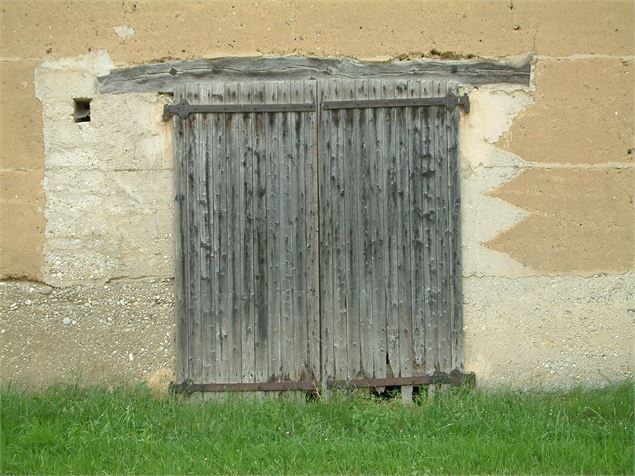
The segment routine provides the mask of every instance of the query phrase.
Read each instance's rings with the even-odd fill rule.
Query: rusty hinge
[[[376,108],[399,107],[420,107],[443,106],[451,109],[458,106],[463,108],[466,113],[470,110],[469,96],[466,93],[461,96],[451,94],[447,96],[418,98],[392,99],[353,100],[328,101],[324,101],[322,105],[323,109],[327,110],[334,109],[353,109]]]
[[[449,373],[442,372],[431,375],[426,375],[406,377],[366,378],[346,380],[328,380],[327,389],[344,388],[365,388],[432,385],[437,384],[447,384],[453,386],[460,386],[467,385],[472,387],[475,383],[475,375],[471,373],[463,373],[456,369]],[[170,383],[170,392],[188,395],[198,392],[210,392],[214,393],[225,392],[263,392],[300,391],[317,393],[321,384],[311,381],[288,381],[253,383],[194,383],[189,378],[181,383]]]
[[[294,391],[317,392],[318,387],[314,382],[308,381],[302,381],[298,382],[290,381],[251,383],[193,383],[189,378],[181,383],[170,383],[170,391],[173,393],[179,393],[187,395],[197,392],[211,392],[215,393],[222,392],[239,392],[282,391]]]
[[[327,388],[364,388],[408,386],[418,386],[440,384],[447,384],[453,386],[460,386],[464,385],[473,386],[475,383],[475,373],[463,373],[456,369],[449,373],[441,372],[430,375],[426,375],[406,377],[366,378],[346,380],[331,380],[327,382]]]
[[[298,103],[276,104],[190,104],[186,99],[182,98],[178,103],[174,104],[165,105],[163,117],[167,121],[171,115],[176,115],[181,119],[187,119],[190,114],[221,113],[247,113],[270,112],[309,112],[317,110],[315,103]]]

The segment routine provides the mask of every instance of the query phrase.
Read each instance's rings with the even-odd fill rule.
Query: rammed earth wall
[[[494,60],[534,54],[531,86],[494,85],[468,89],[472,111],[461,119],[461,171],[465,345],[465,364],[483,386],[544,387],[595,385],[632,377],[635,295],[633,93],[633,4],[629,1],[529,1],[497,2],[445,1],[349,2],[216,2],[213,8],[194,2],[120,2],[3,0],[1,4],[0,93],[0,329],[1,377],[37,385],[82,377],[89,380],[167,379],[174,366],[174,204],[171,126],[160,117],[168,96],[152,93],[98,94],[96,78],[116,68],[170,60],[231,56],[300,55],[376,60],[485,57]],[[92,98],[90,123],[74,123],[73,98]]]

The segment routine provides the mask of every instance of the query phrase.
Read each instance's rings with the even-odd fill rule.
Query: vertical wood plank
[[[305,178],[305,212],[307,219],[306,233],[307,249],[307,298],[308,340],[308,362],[311,378],[317,381],[321,378],[321,352],[319,286],[319,236],[318,183],[318,118],[316,112],[309,112],[304,123],[306,141],[305,146],[306,173]],[[317,102],[316,81],[305,81],[304,95],[306,101]]]
[[[281,304],[280,325],[280,355],[281,375],[283,379],[292,379],[293,369],[295,365],[293,347],[294,329],[292,320],[293,312],[293,290],[292,251],[294,244],[293,224],[295,218],[292,214],[291,207],[291,171],[293,159],[292,143],[294,139],[294,130],[291,116],[292,112],[279,113],[281,124],[279,143],[280,148],[279,152],[280,166],[279,174],[280,192],[279,196],[280,224],[280,267],[281,281],[280,300]],[[287,81],[278,83],[278,103],[288,103],[290,99],[290,85]]]
[[[333,243],[333,263],[334,273],[333,288],[335,331],[334,355],[335,359],[335,378],[342,380],[349,379],[348,340],[347,309],[347,288],[346,273],[347,269],[346,248],[346,202],[347,198],[345,184],[345,144],[347,133],[345,126],[345,110],[336,110],[332,117],[334,121],[331,131],[331,136],[334,147],[334,160],[331,172],[332,184],[331,196],[333,207],[332,225]],[[338,100],[342,98],[345,87],[341,79],[332,80],[331,99]]]
[[[450,286],[451,296],[450,300],[452,356],[451,369],[457,369],[463,372],[463,306],[461,254],[462,250],[461,237],[460,196],[460,166],[459,143],[460,109],[456,108],[447,112],[448,127],[447,131],[448,149],[447,154],[449,185],[450,222],[449,230],[450,234],[449,246],[450,252]],[[458,96],[458,88],[456,83],[450,83],[447,91]]]
[[[242,270],[241,243],[241,218],[243,211],[241,204],[240,168],[242,157],[242,113],[228,113],[226,117],[227,148],[226,155],[228,175],[228,214],[230,218],[228,230],[229,252],[228,278],[230,325],[230,334],[229,338],[231,350],[230,354],[229,377],[232,382],[240,382],[242,377],[242,343],[241,324],[243,313],[241,295],[241,274]],[[225,84],[225,103],[230,104],[238,104],[239,84],[233,82]]]
[[[241,142],[242,153],[240,159],[241,212],[240,226],[241,230],[240,245],[242,263],[241,272],[241,297],[242,309],[241,318],[242,366],[241,381],[246,382],[255,382],[255,343],[254,328],[255,324],[254,283],[254,253],[253,249],[254,225],[255,220],[254,214],[253,146],[254,138],[253,125],[255,113],[250,113],[242,114],[241,132],[242,132]],[[242,82],[239,88],[239,104],[251,104],[253,94],[251,82]]]
[[[215,311],[216,331],[214,336],[216,353],[214,362],[213,381],[218,382],[228,382],[229,354],[228,338],[229,334],[229,315],[227,311],[227,279],[228,257],[227,227],[229,222],[227,214],[226,125],[226,113],[212,114],[211,120],[213,133],[210,146],[212,159],[211,163],[214,206],[212,216],[213,223],[212,234],[212,245],[215,251],[214,270],[215,278],[212,296]],[[224,102],[224,84],[215,82],[210,84],[210,104],[216,104]]]
[[[208,301],[210,307],[208,338],[206,345],[205,338],[203,344],[210,348],[208,365],[204,377],[206,382],[218,381],[218,365],[220,350],[218,336],[220,326],[218,308],[217,284],[219,268],[218,228],[217,217],[217,162],[215,142],[215,137],[218,129],[219,115],[214,114],[206,116],[206,166],[207,180],[208,222],[209,247],[211,256],[208,264],[210,276]],[[201,97],[205,97],[206,103],[211,104],[214,100],[214,87],[210,83],[202,88],[203,93]]]
[[[386,218],[385,227],[385,270],[387,277],[387,291],[386,295],[388,359],[389,368],[387,370],[391,375],[398,376],[400,359],[399,354],[399,316],[398,275],[398,241],[397,230],[400,220],[397,207],[398,197],[397,167],[398,157],[397,128],[398,112],[396,107],[386,109],[386,120],[384,126],[384,133],[383,142],[385,166],[384,186],[385,194],[385,214]],[[382,99],[391,99],[395,98],[395,82],[386,80],[382,85]]]
[[[233,125],[232,114],[227,113],[222,115],[224,124],[222,142],[223,150],[219,165],[223,172],[223,191],[225,195],[223,203],[223,225],[221,226],[223,263],[220,274],[223,280],[221,294],[223,313],[223,362],[226,366],[223,370],[223,376],[226,382],[230,382],[235,378],[234,371],[234,332],[233,325],[234,291],[233,286],[234,266],[232,232],[234,212],[233,199],[231,156],[233,152]],[[228,102],[229,85],[223,84],[222,103]]]
[[[202,377],[201,346],[201,305],[200,301],[201,287],[201,277],[200,260],[201,248],[200,227],[201,205],[200,200],[199,165],[201,161],[201,117],[197,115],[187,119],[190,129],[187,152],[187,186],[188,222],[187,240],[188,248],[188,260],[187,269],[189,326],[188,347],[188,368],[189,378],[195,381],[200,381]],[[186,97],[190,103],[199,103],[199,89],[197,84],[186,85]]]
[[[433,157],[435,145],[432,108],[423,108],[421,112],[422,116],[422,127],[424,154],[423,173],[423,203],[424,209],[423,230],[424,252],[424,313],[425,317],[424,334],[424,350],[425,370],[428,375],[435,372],[436,350],[436,323],[437,319],[436,298],[436,274],[435,267],[437,234],[435,224],[436,204],[434,182],[434,174],[435,170]],[[421,85],[424,97],[434,95],[433,82],[425,82]]]
[[[279,166],[281,162],[279,145],[281,132],[281,128],[279,114],[273,113],[267,113],[266,135],[267,163],[268,170],[267,175],[267,276],[269,315],[268,313],[269,379],[278,379],[281,371],[280,354],[280,301],[281,285],[280,262],[280,205]],[[268,82],[266,86],[266,102],[278,103],[278,88],[276,82]]]
[[[257,382],[266,382],[269,376],[269,357],[268,338],[269,322],[268,281],[267,277],[268,265],[267,246],[268,242],[267,229],[268,220],[267,211],[267,201],[268,193],[267,184],[268,164],[267,137],[267,113],[258,113],[253,120],[253,134],[252,141],[254,149],[253,158],[254,188],[254,237],[253,235],[255,286],[255,322],[254,326],[255,338],[255,378]],[[253,102],[260,104],[265,102],[265,84],[257,80],[253,85]]]
[[[387,339],[387,308],[385,254],[385,231],[386,227],[384,174],[385,158],[383,143],[384,139],[384,128],[386,120],[386,109],[373,108],[369,110],[367,118],[369,151],[370,179],[370,199],[371,239],[370,246],[372,273],[372,313],[371,346],[373,357],[373,376],[378,379],[387,377],[386,368],[386,360],[388,346]],[[376,78],[368,81],[368,99],[382,99],[382,82]]]
[[[206,382],[211,381],[213,365],[214,321],[213,314],[212,291],[214,275],[213,270],[213,255],[211,231],[211,213],[213,209],[211,176],[210,171],[210,125],[211,119],[209,115],[202,115],[200,119],[200,155],[197,166],[199,177],[200,227],[200,244],[201,254],[200,265],[201,287],[200,297],[201,307],[201,328],[200,332],[201,348],[201,381]],[[209,88],[199,84],[199,100],[203,103],[209,103]]]
[[[412,323],[413,317],[412,298],[411,251],[412,247],[411,230],[411,217],[412,211],[409,198],[411,194],[410,185],[410,180],[412,165],[412,151],[410,145],[413,140],[413,132],[410,117],[410,108],[400,107],[397,111],[396,133],[398,150],[397,171],[397,216],[399,221],[397,229],[397,263],[398,300],[399,312],[398,316],[399,336],[399,376],[412,376],[412,362],[413,358],[412,339]],[[397,98],[407,98],[409,94],[407,80],[397,80],[395,84],[395,94]]]
[[[291,343],[291,349],[294,355],[293,380],[305,379],[307,371],[308,347],[308,334],[306,301],[307,255],[305,198],[306,189],[305,178],[307,165],[305,148],[308,140],[306,136],[306,116],[302,113],[292,113],[291,118],[291,124],[293,131],[291,147],[293,158],[290,165],[290,214],[293,224],[293,244],[291,248],[291,258],[293,278],[293,313],[291,317],[293,326],[293,339]],[[304,81],[291,81],[290,99],[292,103],[305,103]]]
[[[344,193],[339,196],[344,199],[344,218],[342,224],[342,234],[343,239],[342,248],[345,252],[343,257],[345,281],[343,292],[345,302],[346,324],[346,338],[345,342],[348,368],[346,378],[355,378],[359,375],[361,367],[360,332],[360,315],[359,240],[358,236],[360,228],[357,210],[360,195],[358,185],[360,152],[359,135],[356,128],[359,116],[359,109],[347,109],[342,112],[340,125],[342,134],[339,141],[341,149],[341,164],[340,168],[341,184]],[[356,89],[355,80],[341,82],[340,99],[345,100],[353,100],[356,96]]]
[[[318,140],[319,158],[319,239],[320,244],[319,261],[319,284],[321,331],[321,378],[324,391],[326,382],[335,377],[334,350],[334,340],[335,328],[333,294],[333,248],[334,242],[332,230],[333,213],[332,190],[333,179],[332,174],[333,163],[335,162],[335,146],[333,142],[332,123],[333,111],[321,110],[319,120]],[[320,103],[330,97],[331,81],[318,81],[319,89]]]
[[[177,360],[176,365],[176,378],[179,383],[188,378],[187,365],[188,358],[187,351],[187,327],[188,323],[187,304],[187,285],[186,278],[187,254],[186,250],[187,208],[186,198],[187,172],[186,153],[185,148],[187,133],[186,122],[175,116],[174,120],[174,139],[176,206],[177,224],[176,228],[175,275],[176,289],[175,293],[177,322],[176,343]],[[179,100],[185,97],[184,87],[179,86],[175,91],[175,99]]]
[[[424,124],[422,124],[422,107],[410,108],[409,117],[409,130],[411,130],[410,149],[412,173],[411,178],[410,196],[412,245],[411,256],[411,279],[413,339],[413,364],[415,372],[421,369],[424,373],[425,327],[424,294],[425,290],[424,271],[426,265],[424,248],[425,244],[424,237],[424,190],[423,186],[426,179],[424,166],[425,161],[422,131]],[[408,85],[409,97],[422,97],[421,80],[409,80]]]
[[[437,205],[439,221],[439,251],[438,255],[439,261],[439,303],[440,307],[438,337],[439,369],[444,372],[449,372],[451,368],[451,318],[449,310],[450,306],[450,258],[449,237],[450,233],[449,224],[450,211],[448,193],[449,189],[448,160],[447,121],[447,108],[437,108],[436,124],[438,143],[436,159],[437,172],[437,192],[438,200]],[[438,81],[437,95],[444,97],[447,93],[447,81]]]
[[[426,328],[426,372],[430,374],[439,371],[439,355],[438,338],[440,303],[439,283],[440,279],[439,274],[440,270],[439,259],[440,254],[439,245],[439,236],[440,230],[438,201],[439,187],[437,159],[439,144],[439,137],[437,123],[437,107],[430,107],[428,111],[428,120],[430,135],[430,152],[428,164],[430,179],[428,184],[429,188],[429,199],[428,206],[430,233],[430,253],[429,257],[430,283],[429,297],[430,311]],[[435,97],[438,93],[439,81],[431,81],[430,86],[430,94]]]
[[[360,358],[361,374],[364,377],[373,376],[373,370],[372,319],[373,315],[372,306],[373,297],[372,280],[372,254],[371,245],[372,241],[371,208],[371,169],[369,135],[368,126],[369,116],[373,111],[364,107],[358,111],[355,120],[355,135],[357,143],[357,162],[356,175],[358,183],[358,190],[356,204],[358,230],[357,235],[359,291]],[[363,79],[355,81],[356,99],[367,100],[369,95],[368,88],[368,80]]]

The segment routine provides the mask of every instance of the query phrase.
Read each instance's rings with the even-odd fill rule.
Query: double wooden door
[[[385,79],[335,80],[278,81],[189,84],[177,91],[174,128],[177,171],[178,236],[177,241],[177,379],[247,389],[285,388],[290,389],[336,382],[409,378],[449,372],[463,367],[459,224],[458,141],[459,116],[456,86],[445,81]]]

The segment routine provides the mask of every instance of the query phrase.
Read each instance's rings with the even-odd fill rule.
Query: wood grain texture
[[[104,76],[98,78],[100,93],[161,92],[175,92],[180,84],[212,81],[263,80],[299,80],[341,78],[368,78],[413,77],[420,80],[454,80],[467,85],[479,85],[497,83],[509,83],[527,86],[530,84],[531,58],[521,64],[499,62],[458,60],[442,61],[428,60],[385,63],[366,63],[343,59],[300,57],[240,58],[220,58],[170,62],[116,69]]]
[[[319,280],[321,355],[321,381],[324,386],[327,380],[335,374],[334,359],[334,332],[333,291],[333,237],[331,223],[332,208],[333,204],[331,192],[332,188],[332,164],[334,160],[334,147],[331,130],[332,126],[331,112],[320,111],[318,130],[319,208]],[[324,97],[330,89],[330,82],[318,82],[320,102],[324,102]]]
[[[455,276],[455,268],[460,265],[458,233],[458,108],[407,106],[367,107],[362,103],[356,108],[321,110],[319,160],[322,177],[320,195],[322,315],[323,335],[323,378],[328,381],[361,378],[409,377],[450,371],[462,365],[462,330],[456,297],[460,291],[460,276]],[[428,81],[397,79],[342,80],[321,81],[321,101],[421,98],[457,93],[456,84],[449,86],[446,81]]]
[[[187,252],[185,248],[187,244],[187,219],[185,186],[187,174],[185,145],[188,134],[186,121],[179,121],[174,123],[174,152],[175,162],[176,216],[177,214],[175,261],[175,278],[177,285],[175,290],[177,327],[176,338],[176,377],[179,382],[190,377],[187,365],[188,354],[187,345],[187,329],[189,316],[187,310],[187,284],[186,280]],[[182,96],[183,92],[179,89],[175,94]]]
[[[306,159],[306,167],[304,167],[306,188],[305,193],[306,239],[307,259],[306,264],[307,306],[308,372],[307,379],[321,380],[321,341],[319,287],[319,264],[320,244],[319,233],[318,176],[319,172],[318,157],[318,129],[319,119],[317,113],[309,113],[307,122],[303,124],[305,142],[302,146],[304,155]],[[311,97],[314,103],[317,99],[316,82],[304,82],[304,91],[305,97]]]
[[[317,210],[310,214],[305,212],[305,203],[317,205],[317,176],[310,175],[311,187],[307,186],[306,170],[316,170],[315,112],[220,112],[194,115],[184,120],[175,119],[175,148],[177,156],[177,193],[179,220],[178,245],[178,316],[179,379],[225,383],[310,379],[307,297],[308,279],[310,275],[313,292],[317,294],[317,236],[312,237],[313,246],[308,246],[307,233],[317,234]],[[176,93],[178,98],[186,97],[192,104],[285,103],[295,100],[315,99],[314,83],[280,81],[276,82],[236,82],[191,84]],[[314,293],[311,313],[313,332],[319,332],[317,316],[318,303]]]
[[[386,274],[385,269],[384,250],[386,219],[384,192],[384,179],[385,157],[383,145],[384,126],[386,118],[387,110],[383,109],[372,109],[367,112],[367,130],[369,146],[370,176],[370,194],[371,240],[370,244],[371,262],[372,301],[371,305],[372,315],[371,342],[369,346],[373,351],[373,375],[377,378],[385,378],[387,374],[386,369],[387,339]],[[370,79],[368,88],[369,94],[369,99],[382,99],[382,85],[379,79]]]
[[[274,381],[344,381],[368,378],[413,377],[463,369],[458,131],[460,111],[439,106],[362,107],[355,108],[310,111],[218,112],[174,119],[179,228],[177,235],[177,378],[216,383],[258,383]],[[193,104],[281,104],[323,101],[422,98],[457,93],[457,83],[411,79],[338,79],[315,81],[263,81],[192,84],[177,90],[177,98],[185,97]]]

